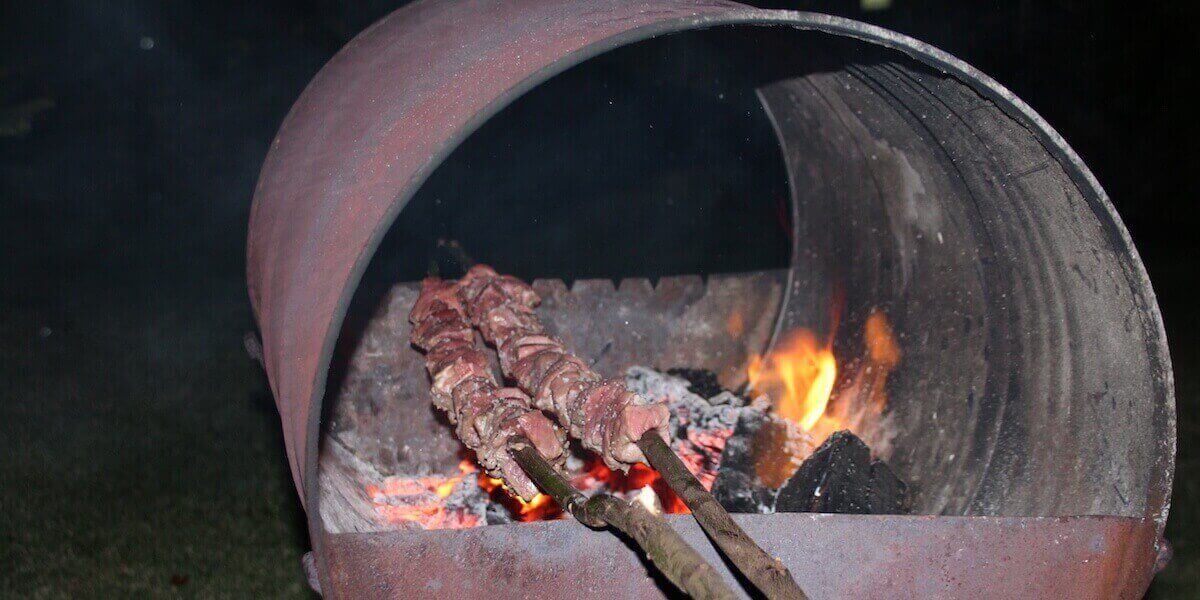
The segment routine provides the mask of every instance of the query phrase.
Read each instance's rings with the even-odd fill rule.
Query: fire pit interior
[[[836,430],[852,429],[907,483],[915,514],[1046,516],[1097,514],[1164,518],[1169,486],[1170,381],[1152,297],[1117,225],[1080,172],[987,97],[899,53],[845,38],[781,28],[724,27],[662,37],[609,52],[561,74],[507,106],[461,144],[408,202],[368,270],[343,327],[325,404],[319,466],[321,522],[329,533],[471,527],[559,517],[547,497],[520,503],[479,472],[431,403],[421,355],[409,343],[408,314],[423,278],[432,269],[452,278],[476,260],[533,281],[544,301],[538,313],[554,332],[605,376],[623,375],[697,421],[675,424],[705,484],[720,480],[722,456],[740,453],[740,474],[778,488],[812,450]],[[685,510],[648,469],[619,476],[582,452],[570,463],[578,486],[613,490],[675,512]],[[798,427],[800,435],[732,449],[725,445],[740,417],[767,412]],[[770,512],[773,504],[724,498],[730,510]],[[792,57],[789,62],[755,60],[764,55]]]

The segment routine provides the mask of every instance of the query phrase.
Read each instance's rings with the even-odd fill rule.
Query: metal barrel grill
[[[1140,597],[1150,584],[1169,507],[1175,440],[1174,395],[1169,353],[1153,291],[1130,239],[1099,183],[1057,132],[1011,92],[965,63],[919,41],[866,24],[815,13],[761,10],[726,1],[467,0],[411,3],[359,34],[322,69],[296,102],[271,146],[256,190],[249,227],[248,278],[270,384],[281,414],[290,467],[307,512],[319,588],[326,596],[553,596],[569,589],[600,597],[661,597],[665,592],[620,540],[566,520],[429,531],[364,531],[336,525],[337,501],[321,493],[331,425],[363,413],[357,436],[364,448],[409,448],[397,459],[430,468],[453,468],[457,443],[430,410],[420,356],[405,343],[414,284],[392,286],[366,324],[345,323],[364,274],[393,223],[437,170],[487,122],[558,76],[614,52],[697,35],[725,49],[771,126],[786,177],[789,249],[784,268],[699,276],[537,282],[543,318],[599,370],[613,372],[630,365],[709,367],[730,387],[744,383],[742,364],[800,326],[833,333],[829,306],[837,303],[844,323],[884,306],[904,348],[903,365],[888,382],[892,466],[917,488],[913,515],[735,514],[747,533],[785,563],[811,597]],[[671,521],[718,565],[698,528],[685,516]],[[736,313],[744,324],[721,328]]]

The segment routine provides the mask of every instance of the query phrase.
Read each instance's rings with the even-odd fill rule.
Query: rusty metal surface
[[[735,515],[736,520],[770,553],[782,559],[810,597],[826,599],[965,598],[1012,598],[1133,599],[1142,597],[1149,584],[1157,534],[1153,520],[1112,517],[1028,518],[980,517],[927,517],[794,514]],[[590,530],[572,521],[555,521],[448,531],[329,535],[326,545],[332,570],[327,593],[335,597],[410,598],[663,598],[663,594],[634,552],[609,533]],[[690,516],[670,516],[671,523],[718,568],[725,568]]]

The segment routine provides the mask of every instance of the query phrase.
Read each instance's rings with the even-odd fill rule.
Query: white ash
[[[629,390],[656,400],[666,401],[670,410],[671,446],[705,488],[712,490],[727,468],[745,469],[736,461],[726,466],[728,442],[736,440],[735,432],[739,422],[747,420],[761,420],[770,404],[750,402],[729,392],[721,392],[708,400],[692,392],[686,379],[642,367],[632,367],[626,371],[626,382]]]
[[[501,504],[489,502],[486,507],[486,524],[491,525],[495,525],[510,524],[516,522],[511,512]]]
[[[480,522],[484,522],[486,511],[491,502],[489,495],[479,486],[478,477],[473,473],[468,473],[454,485],[451,492],[445,499],[445,504],[448,509],[460,510],[468,514],[474,514],[480,518]]]
[[[678,440],[687,439],[687,431],[733,430],[740,416],[747,411],[761,412],[763,407],[726,391],[707,399],[692,392],[686,379],[669,375],[646,367],[634,366],[626,370],[625,381],[629,390],[653,400],[663,400],[668,403],[671,413],[670,423],[672,438]]]

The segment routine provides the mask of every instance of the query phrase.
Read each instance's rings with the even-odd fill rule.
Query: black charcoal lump
[[[721,385],[715,372],[707,369],[679,368],[672,368],[667,370],[666,374],[686,380],[691,391],[704,398],[711,398],[725,391]]]
[[[906,484],[899,479],[884,462],[871,459],[869,447],[859,438],[849,431],[839,431],[831,435],[797,470],[779,491],[775,505],[775,512],[805,512],[859,514],[906,514],[909,510],[909,494]]]

